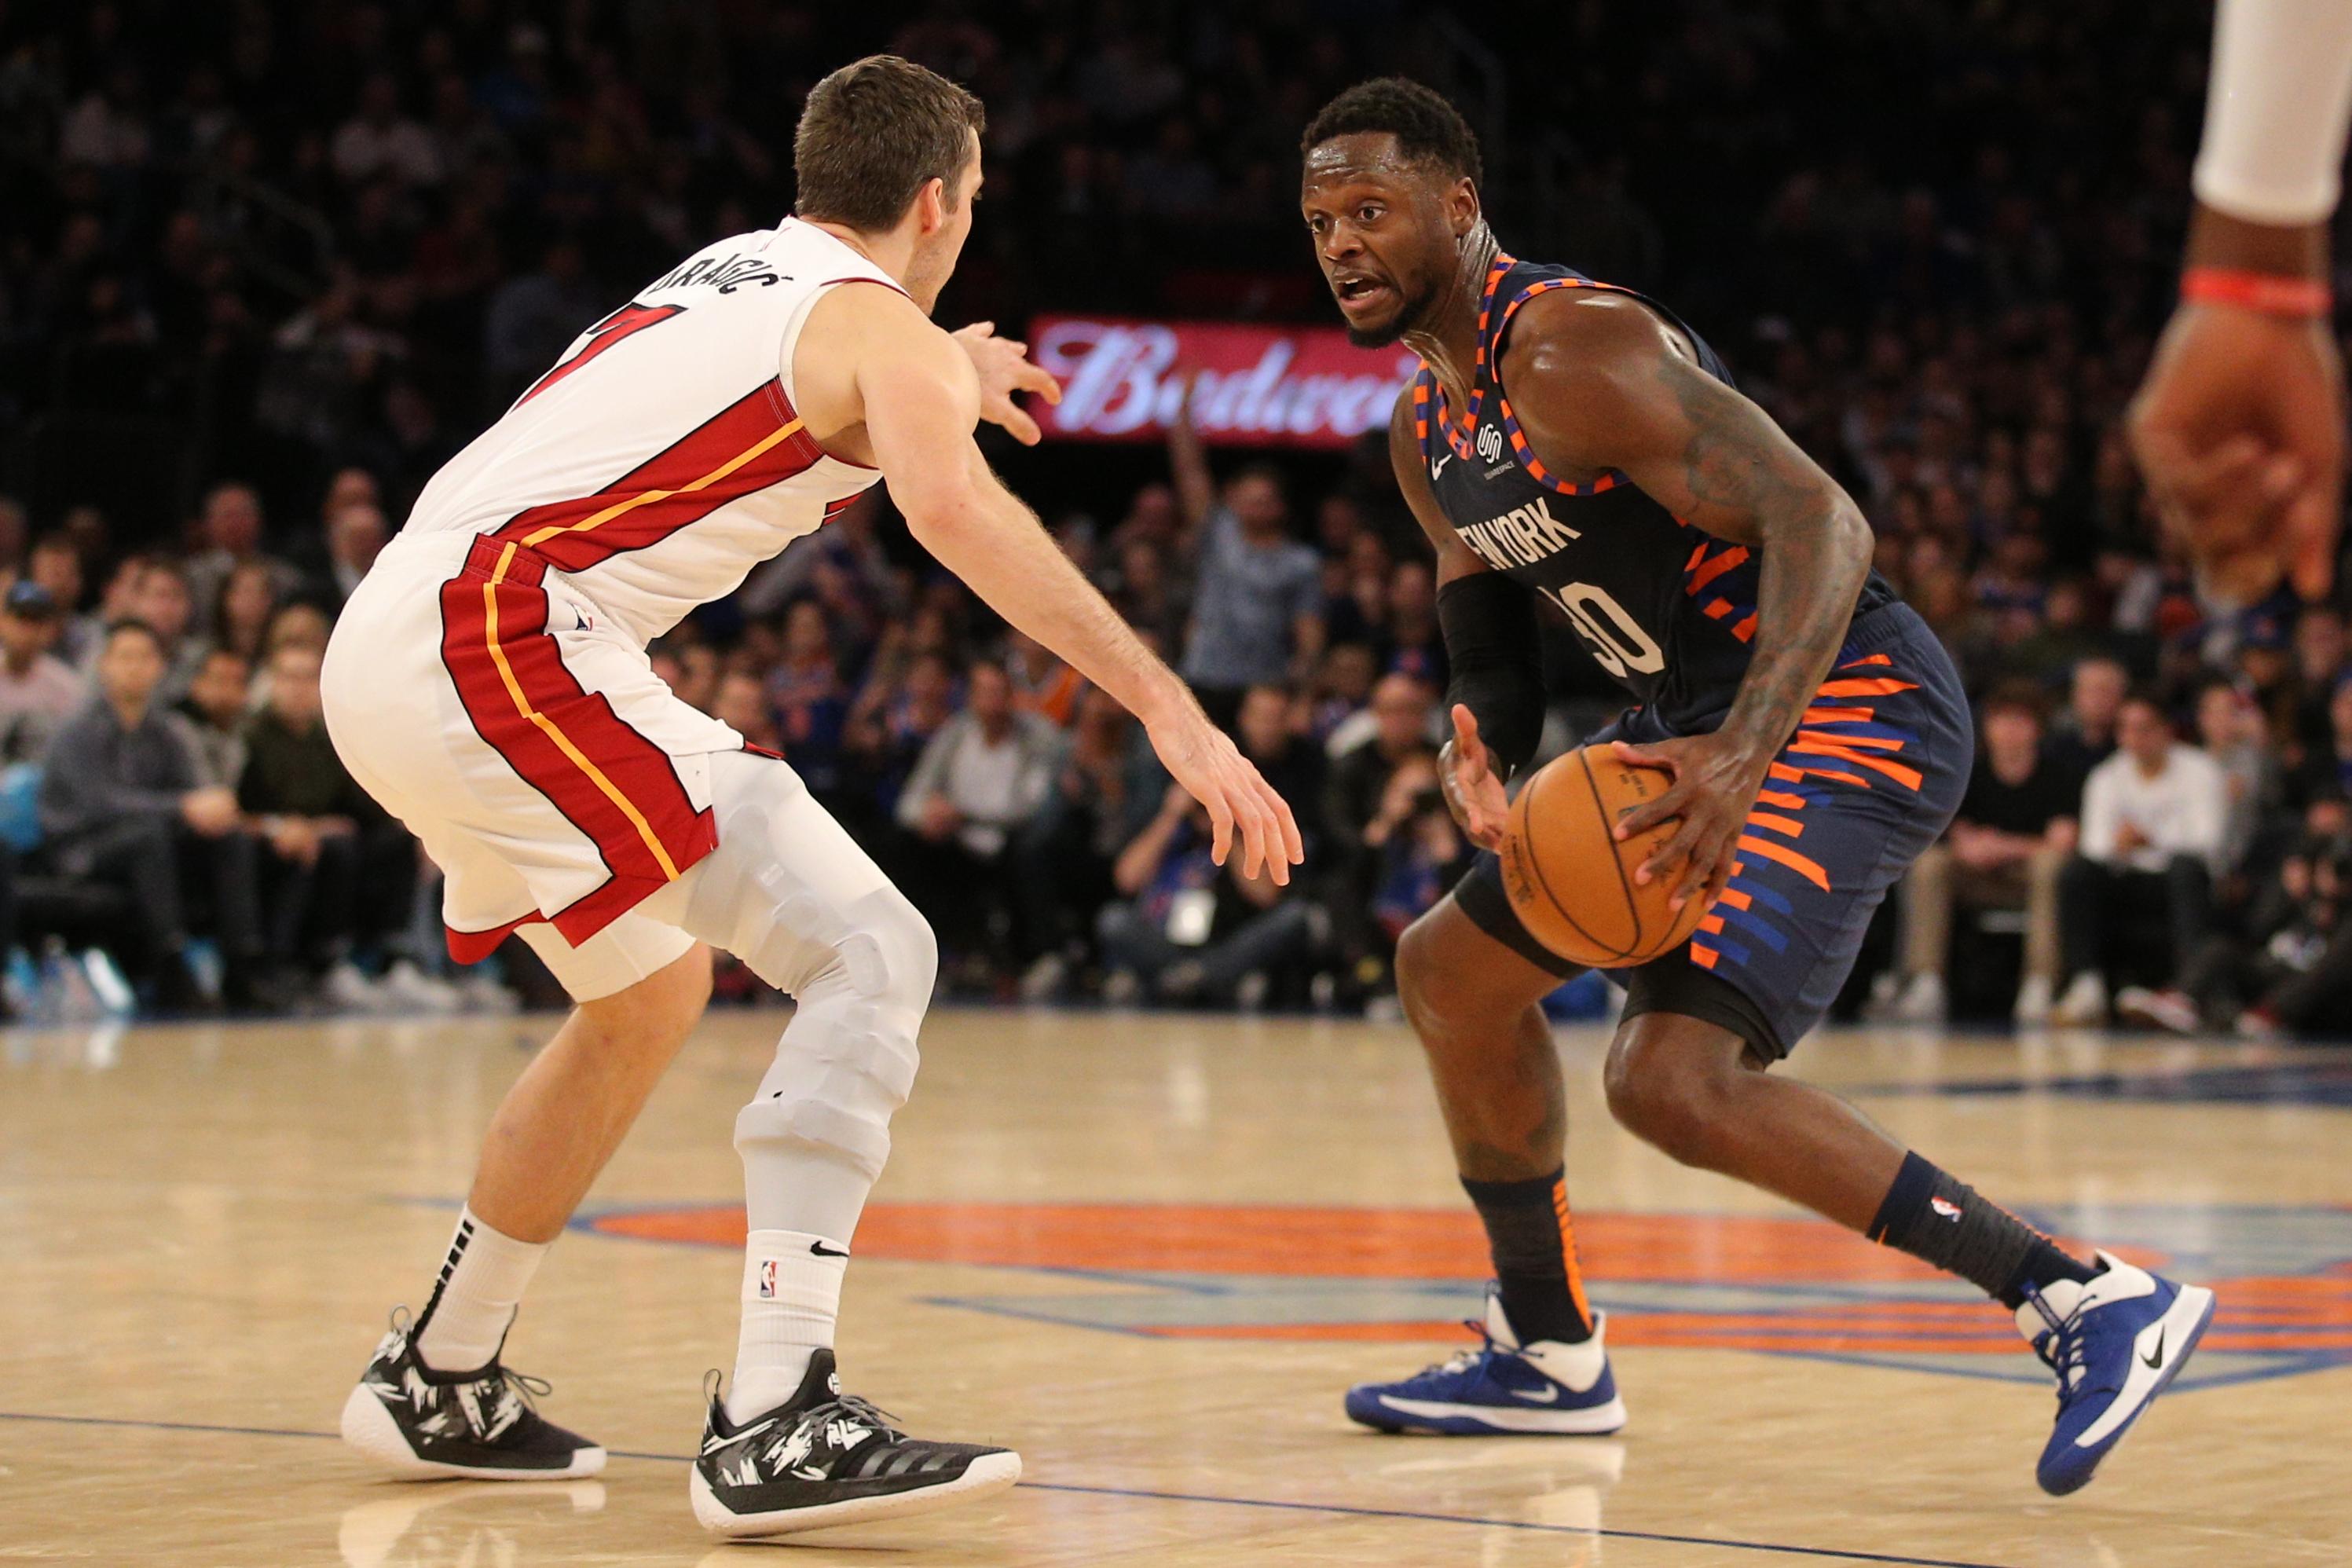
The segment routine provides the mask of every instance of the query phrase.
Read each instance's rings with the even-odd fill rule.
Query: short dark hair
[[[2031,679],[2010,679],[1998,682],[1979,702],[1979,718],[1989,718],[1994,711],[2004,710],[2022,712],[2039,724],[2046,720],[2048,702],[2043,689]]]
[[[955,177],[969,155],[969,136],[985,130],[982,102],[968,90],[927,68],[894,55],[873,55],[826,75],[808,93],[795,133],[796,212],[803,218],[837,222],[862,232],[877,233],[895,227],[929,179],[943,179],[952,202]]]
[[[1404,159],[1480,183],[1484,177],[1477,139],[1465,120],[1445,97],[1424,85],[1399,77],[1383,77],[1359,83],[1338,95],[1313,118],[1302,137],[1302,153],[1333,138],[1360,133],[1392,134]]]
[[[103,646],[110,647],[123,635],[131,634],[145,637],[160,656],[164,653],[163,638],[154,626],[142,619],[125,617],[114,621],[106,626]]]

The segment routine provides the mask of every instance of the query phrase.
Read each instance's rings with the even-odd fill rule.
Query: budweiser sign
[[[1192,412],[1203,439],[1213,444],[1330,448],[1343,447],[1365,430],[1386,424],[1399,389],[1411,376],[1418,361],[1407,350],[1359,350],[1338,328],[1297,328],[1055,315],[1037,318],[1029,333],[1032,357],[1063,384],[1059,406],[1034,408],[1046,436],[1075,439],[1140,441],[1159,438],[1177,416],[1188,373],[1197,373]]]

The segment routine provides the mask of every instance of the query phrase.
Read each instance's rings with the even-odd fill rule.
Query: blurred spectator
[[[2116,994],[2119,1009],[2139,1011],[2151,993],[2147,981],[2178,990],[2176,976],[2200,949],[2210,925],[2213,882],[2226,829],[2228,789],[2222,772],[2205,752],[2176,742],[2170,720],[2155,698],[2141,693],[2124,700],[2117,719],[2118,751],[2093,770],[2083,793],[2079,855],[2066,866],[2059,891],[2064,988],[2051,1018],[2063,1026],[2096,1025],[2106,1018],[2110,970],[2137,969],[2141,981]],[[2158,915],[2155,950],[2168,955],[2160,971],[2124,962],[2121,939],[2147,913]]]
[[[899,797],[896,812],[901,828],[902,886],[937,927],[942,948],[962,962],[961,984],[984,985],[1004,973],[1014,959],[1018,939],[1012,926],[1016,908],[1005,858],[1013,834],[1045,799],[1056,753],[1056,733],[1049,723],[1013,707],[1010,681],[1002,665],[980,659],[966,670],[967,709],[940,727],[925,747]]]
[[[568,237],[558,237],[545,247],[537,270],[518,277],[501,286],[490,298],[484,320],[483,354],[496,391],[509,395],[518,393],[554,363],[573,338],[611,310],[613,304],[588,276],[580,244]]]
[[[145,627],[163,651],[165,666],[159,693],[166,705],[184,693],[206,651],[202,640],[189,634],[194,605],[185,569],[175,560],[159,555],[127,556],[110,579],[100,608],[110,628],[124,620],[134,620]],[[94,676],[96,664],[111,639],[110,635],[92,642],[88,668]]]
[[[782,755],[782,741],[762,680],[745,670],[726,670],[716,681],[709,710],[711,716],[731,726],[751,745]]]
[[[1297,890],[1279,888],[1269,877],[1245,878],[1238,853],[1221,869],[1212,858],[1212,828],[1208,815],[1181,786],[1170,785],[1158,813],[1120,853],[1112,878],[1124,900],[1106,904],[1097,921],[1109,981],[1105,998],[1123,1005],[1147,993],[1170,1003],[1222,1002],[1255,1005],[1264,1002],[1276,970],[1303,957],[1315,939],[1313,905]]]
[[[1239,707],[1234,734],[1240,750],[1292,810],[1304,838],[1310,865],[1325,837],[1321,818],[1328,760],[1320,748],[1292,728],[1294,704],[1286,689],[1278,685],[1256,685],[1247,689]]]
[[[1017,841],[1024,946],[1030,961],[1020,988],[1025,1000],[1046,1000],[1063,994],[1095,935],[1095,913],[1116,895],[1112,864],[1161,799],[1167,777],[1140,728],[1118,703],[1096,687],[1081,693],[1076,720],[1045,800]]]
[[[278,607],[277,576],[268,562],[244,561],[233,567],[220,583],[207,624],[212,627],[211,641],[215,649],[230,652],[249,663],[261,658],[269,627]]]
[[[2205,679],[2197,691],[2194,717],[2199,745],[2221,772],[2226,790],[2223,832],[2216,863],[2220,875],[2234,876],[2244,864],[2266,811],[2276,804],[2283,792],[2279,770],[2269,746],[2269,735],[2262,711],[2234,680],[2215,675]]]
[[[1320,816],[1330,844],[1325,897],[1333,917],[1333,942],[1353,988],[1347,998],[1353,1003],[1381,986],[1386,974],[1386,952],[1372,914],[1373,897],[1381,880],[1384,847],[1397,823],[1383,811],[1393,778],[1402,771],[1435,757],[1427,737],[1434,705],[1428,689],[1410,675],[1390,674],[1375,685],[1370,709],[1371,734],[1338,756],[1330,767]]]
[[[389,539],[388,524],[382,510],[368,501],[348,503],[330,515],[327,524],[328,556],[323,578],[311,585],[310,591],[325,597],[339,607],[350,597]]]
[[[832,633],[822,607],[812,598],[794,602],[785,612],[782,656],[766,676],[766,696],[784,754],[814,795],[830,802],[835,793],[848,699],[834,652]]]
[[[1197,561],[1195,591],[1181,669],[1213,721],[1229,730],[1244,692],[1251,685],[1303,679],[1321,653],[1325,638],[1319,563],[1313,550],[1289,538],[1287,505],[1279,471],[1263,464],[1244,468],[1219,492],[1191,414],[1189,381],[1179,413],[1170,428],[1169,449],[1181,517]]]
[[[249,681],[253,660],[227,647],[215,647],[206,654],[186,694],[175,706],[194,751],[199,778],[206,785],[236,789],[246,763],[245,724],[248,716]]]
[[[236,790],[238,805],[264,848],[258,871],[271,963],[293,970],[335,1005],[363,1009],[377,1004],[376,989],[350,961],[364,911],[373,911],[376,929],[388,924],[383,912],[405,910],[415,864],[405,833],[393,826],[344,769],[328,736],[321,718],[318,651],[289,642],[270,658],[269,705],[245,728],[247,759]]]
[[[88,701],[89,689],[81,677],[53,653],[63,618],[47,589],[29,578],[14,584],[0,600],[0,763],[12,763],[39,760],[55,731]]]
[[[2072,671],[2066,705],[2047,742],[2052,761],[2061,769],[2061,777],[2072,776],[2079,789],[2095,768],[2116,750],[2119,715],[2131,682],[2124,664],[2112,657],[2101,656],[2079,660]]]
[[[2223,931],[2208,934],[2175,986],[2150,995],[2139,1005],[2142,1020],[2184,1034],[2201,1027],[2231,1027],[2248,1038],[2268,1038],[2284,1033],[2339,1033],[2352,995],[2352,865],[2342,837],[2342,809],[2332,806],[2314,815],[2313,830],[2256,895],[2242,934]]]
[[[940,653],[915,655],[898,683],[871,680],[847,720],[844,746],[858,779],[857,793],[872,808],[863,815],[879,822],[893,819],[906,783],[931,740],[957,711],[958,684],[952,665]]]
[[[138,949],[164,1006],[187,1006],[201,999],[184,956],[200,903],[207,903],[225,968],[224,1000],[245,1008],[273,1001],[258,973],[264,948],[256,899],[254,840],[242,830],[235,792],[203,781],[184,724],[158,704],[165,667],[162,641],[144,625],[124,621],[109,629],[98,664],[100,696],[57,733],[45,762],[39,805],[46,849],[52,864],[64,875],[121,888],[130,896]]]
[[[57,640],[51,651],[59,660],[79,671],[89,667],[103,628],[95,616],[79,612],[86,583],[82,556],[71,539],[58,531],[37,537],[28,552],[26,570],[27,578],[47,591],[59,614]]]
[[[361,185],[383,175],[408,185],[430,185],[441,179],[442,170],[434,140],[423,125],[401,112],[398,79],[389,71],[379,71],[365,79],[355,113],[338,129],[331,145],[331,161],[337,174],[349,184]]]
[[[1469,868],[1475,847],[1462,836],[1444,801],[1434,760],[1415,757],[1391,773],[1379,812],[1366,829],[1364,841],[1381,856],[1370,910],[1383,946],[1379,957],[1384,973],[1392,965],[1394,950],[1405,929],[1438,902]]]
[[[1895,1022],[1941,1023],[1948,1010],[1947,976],[1954,909],[2014,909],[2024,913],[2022,974],[2012,1011],[2020,1023],[2044,1023],[2052,1008],[2060,960],[2059,891],[2061,877],[2076,846],[2079,790],[2044,750],[2039,695],[2031,685],[2014,684],[1998,689],[1978,706],[1980,742],[1968,789],[1947,837],[1918,857],[1900,885],[1904,986],[1885,1015]]]
[[[1008,633],[1006,669],[1013,687],[1015,707],[1024,712],[1034,714],[1064,730],[1075,721],[1079,697],[1086,684],[1076,669],[1033,637],[1016,629]]]
[[[299,574],[292,565],[263,552],[264,519],[259,497],[251,487],[237,482],[215,486],[205,498],[196,528],[201,546],[184,569],[184,586],[198,617],[188,625],[200,637],[215,635],[214,618],[226,580],[240,564],[255,564],[268,573],[267,584],[274,599],[291,594],[299,585]]]

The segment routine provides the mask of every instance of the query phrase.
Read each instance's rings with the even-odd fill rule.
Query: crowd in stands
[[[337,609],[428,475],[590,322],[688,249],[790,208],[789,129],[800,90],[834,63],[887,46],[971,81],[989,101],[988,206],[941,316],[1016,322],[1039,307],[1329,318],[1291,211],[1296,130],[1330,89],[1400,62],[1473,89],[1505,243],[1659,292],[1718,344],[1746,388],[1856,496],[1879,533],[1879,567],[1945,638],[1979,705],[1979,768],[1958,824],[1889,902],[1875,1012],[2324,1033],[2352,997],[2352,692],[2340,605],[2212,610],[2158,536],[2117,429],[2170,289],[2201,82],[2202,16],[2086,4],[1560,6],[1554,49],[1503,47],[1486,81],[1433,9],[1374,3],[1175,5],[664,6],[512,0],[204,7],[93,0],[59,30],[0,15],[0,758],[20,770],[5,918],[19,943],[123,931],[123,964],[162,1000],[456,997],[432,925],[433,870],[341,778],[316,725],[316,656]],[[1159,474],[1065,448],[1006,458],[1074,557],[1187,676],[1298,812],[1311,858],[1288,889],[1219,869],[1130,718],[931,568],[879,498],[853,509],[654,650],[680,695],[783,753],[935,919],[962,993],[1379,1005],[1393,939],[1465,862],[1433,772],[1445,671],[1427,551],[1396,502],[1376,437],[1343,463],[1208,454],[1180,426]],[[1559,747],[1606,721],[1613,699],[1567,626],[1547,626]],[[169,462],[91,461],[76,420],[174,442]]]

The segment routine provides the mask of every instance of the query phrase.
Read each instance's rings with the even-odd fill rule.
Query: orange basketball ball
[[[1603,743],[1562,754],[1529,778],[1512,803],[1500,857],[1506,891],[1520,921],[1544,946],[1570,962],[1595,968],[1628,967],[1649,962],[1690,938],[1706,911],[1696,897],[1676,912],[1668,906],[1676,878],[1657,877],[1645,886],[1635,883],[1634,870],[1670,838],[1677,825],[1674,819],[1621,843],[1612,834],[1622,815],[1665,792],[1671,776],[1660,769],[1627,766]]]

